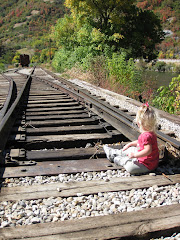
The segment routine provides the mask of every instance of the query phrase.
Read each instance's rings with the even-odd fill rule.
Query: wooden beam
[[[102,158],[100,159],[83,159],[76,161],[78,160],[53,161],[37,162],[37,164],[32,167],[33,166],[24,166],[14,167],[0,168],[0,176],[4,178],[16,177],[20,177],[46,175],[55,175],[68,173],[67,174],[73,173],[73,174],[81,172],[104,171],[122,168],[115,165],[116,164],[111,164],[107,158]]]
[[[30,186],[14,187],[8,188],[6,187],[1,189],[1,201],[16,200],[24,199],[28,200],[35,199],[53,197],[62,197],[77,196],[77,193],[81,193],[84,195],[96,194],[99,192],[109,192],[122,191],[134,189],[144,188],[148,188],[154,185],[161,186],[171,185],[176,183],[180,183],[180,174],[174,175],[168,177],[172,180],[170,181],[162,175],[156,176],[151,176],[147,175],[125,178],[111,178],[109,182],[105,182],[104,180],[97,180],[77,182],[59,183],[39,185]]]
[[[74,220],[69,220],[61,222],[29,225],[23,226],[19,226],[15,228],[4,228],[0,229],[0,235],[6,239],[13,239],[50,240],[64,240],[66,239],[77,240],[114,239],[134,239],[135,236],[137,240],[138,239],[149,239],[149,237],[155,237],[159,236],[163,234],[167,235],[180,230],[180,211],[179,204],[175,204],[175,205],[159,207],[157,208],[146,209],[142,211],[129,212],[105,216],[92,217]]]

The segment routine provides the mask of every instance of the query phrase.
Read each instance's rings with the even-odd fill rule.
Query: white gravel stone
[[[42,222],[41,221],[41,219],[37,217],[35,217],[31,219],[31,223],[33,224]]]
[[[76,79],[72,79],[68,81],[70,81],[79,86],[91,92],[91,94],[96,94],[94,95],[100,96],[106,99],[106,101],[110,103],[112,105],[117,105],[120,107],[126,108],[128,111],[136,113],[138,108],[134,105],[128,102],[131,99],[127,97],[102,88],[95,86],[87,82]],[[163,118],[159,118],[159,124],[161,124],[162,129],[167,130],[171,130],[175,132],[176,136],[180,139],[180,125],[177,124],[169,121],[169,120]]]
[[[22,225],[27,224],[27,225],[32,224],[43,222],[51,222],[64,221],[68,219],[82,218],[83,217],[98,216],[117,213],[127,211],[127,212],[140,210],[146,208],[154,207],[158,207],[162,205],[168,205],[178,203],[180,203],[180,184],[161,187],[154,186],[147,189],[133,189],[130,191],[108,192],[106,193],[100,192],[97,194],[86,196],[83,195],[74,197],[60,198],[53,198],[33,200],[28,201],[24,201],[26,207],[22,209],[22,201],[8,201],[0,203],[0,209],[3,209],[4,213],[2,217],[0,222],[2,227]],[[17,205],[17,209],[13,212],[13,207]]]
[[[2,222],[0,227],[3,228],[4,227],[8,227],[10,223],[8,221],[4,221]]]
[[[27,225],[39,223],[63,221],[71,219],[105,215],[114,214],[122,212],[138,211],[146,208],[150,208],[180,203],[180,184],[178,183],[174,185],[164,186],[160,187],[156,185],[146,189],[133,189],[129,191],[109,192],[104,193],[102,192],[85,196],[81,192],[77,193],[77,196],[64,198],[58,197],[52,197],[45,199],[31,200],[9,201],[0,202],[0,228],[22,225]],[[131,175],[124,170],[110,170],[98,172],[86,172],[74,174],[58,174],[60,175],[50,177],[46,176],[24,177],[17,179],[13,178],[5,179],[2,185],[5,187],[22,186],[48,184],[52,184],[56,182],[64,183],[72,181],[77,182],[104,179],[104,181],[111,180],[112,178],[127,177],[131,177]],[[93,93],[104,96],[104,92],[106,95],[106,100],[117,105],[118,103],[132,110],[135,110],[133,106],[119,96],[119,100],[113,98],[113,93],[96,87],[94,88],[88,83],[83,82],[83,87],[86,87]],[[176,171],[180,171],[180,168],[167,166],[159,167],[158,170],[167,174]],[[180,234],[176,232],[173,236],[163,239],[180,239]],[[180,132],[179,127],[173,125],[172,128]],[[80,81],[76,80],[72,81],[80,85]],[[156,173],[150,173],[151,177],[156,176]],[[170,124],[163,120],[161,120],[167,124]],[[62,190],[57,188],[57,192]]]

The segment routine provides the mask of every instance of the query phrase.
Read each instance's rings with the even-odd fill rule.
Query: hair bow
[[[148,108],[149,108],[149,106],[148,102],[147,102],[142,105],[145,106]]]

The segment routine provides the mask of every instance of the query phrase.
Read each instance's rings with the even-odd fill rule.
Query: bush
[[[96,84],[97,85],[101,87],[104,87],[104,83],[105,85],[107,81],[108,72],[106,63],[106,59],[105,56],[101,55],[102,56],[98,56],[91,58],[90,65],[89,69],[93,76]]]
[[[89,47],[85,46],[86,47],[80,46],[76,48],[75,47],[74,51],[71,52],[69,58],[67,60],[67,66],[69,69],[76,65],[77,64],[79,64],[80,62],[80,66],[83,62],[83,59],[88,55],[89,51]]]
[[[52,66],[56,71],[61,72],[65,71],[67,68],[67,64],[66,64],[70,55],[71,52],[65,49],[66,48],[61,48],[60,50],[56,52],[52,62]]]
[[[180,73],[180,65],[175,65],[174,70],[174,72]]]
[[[20,53],[18,52],[16,52],[16,54],[13,59],[12,62],[13,64],[17,64],[20,63]]]
[[[137,70],[134,62],[133,59],[126,60],[126,54],[124,53],[120,53],[122,54],[115,53],[114,55],[113,53],[112,59],[108,59],[108,66],[109,74],[111,78],[115,79],[115,83],[117,83],[121,86],[125,87],[126,89],[126,95],[131,97],[132,99],[133,97],[137,99],[141,92],[142,92],[143,84],[142,78],[141,76],[141,72]]]
[[[173,78],[171,82],[168,87],[162,86],[157,90],[157,95],[154,99],[153,102],[154,106],[164,111],[168,112],[172,114],[179,114],[180,112],[180,75],[177,77]]]
[[[87,57],[85,57],[81,60],[82,64],[81,64],[80,68],[82,68],[82,70],[88,70],[92,69],[92,64],[94,57],[93,53],[89,53],[85,56]]]
[[[40,57],[40,59],[39,59],[41,63],[46,62],[48,58],[47,55],[48,50],[47,49],[43,49],[41,52]]]
[[[166,69],[166,63],[164,62],[160,62],[162,61],[158,62],[153,66],[153,70],[161,72],[164,72]]]
[[[91,47],[85,46],[86,47],[80,46],[70,50],[68,50],[64,48],[61,48],[57,53],[56,51],[55,56],[52,62],[52,64],[53,68],[57,70],[58,72],[62,72],[68,69],[70,69],[76,65],[78,65],[84,69],[89,69],[91,65],[91,61],[93,57],[94,57],[96,53],[92,51],[91,52]]]
[[[40,62],[40,58],[39,53],[38,55],[37,53],[33,55],[31,59],[31,63],[39,63]]]
[[[5,65],[2,63],[0,63],[0,73],[4,71],[5,69]]]

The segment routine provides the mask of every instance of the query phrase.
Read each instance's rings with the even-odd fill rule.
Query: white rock
[[[58,221],[58,217],[56,216],[54,216],[52,222],[57,222]]]
[[[9,226],[9,222],[7,221],[3,221],[1,224],[2,229],[4,227],[8,227]]]
[[[83,195],[82,193],[77,193],[76,195],[79,197]]]
[[[37,217],[33,217],[31,220],[32,225],[33,224],[38,223],[40,223],[41,219]]]

